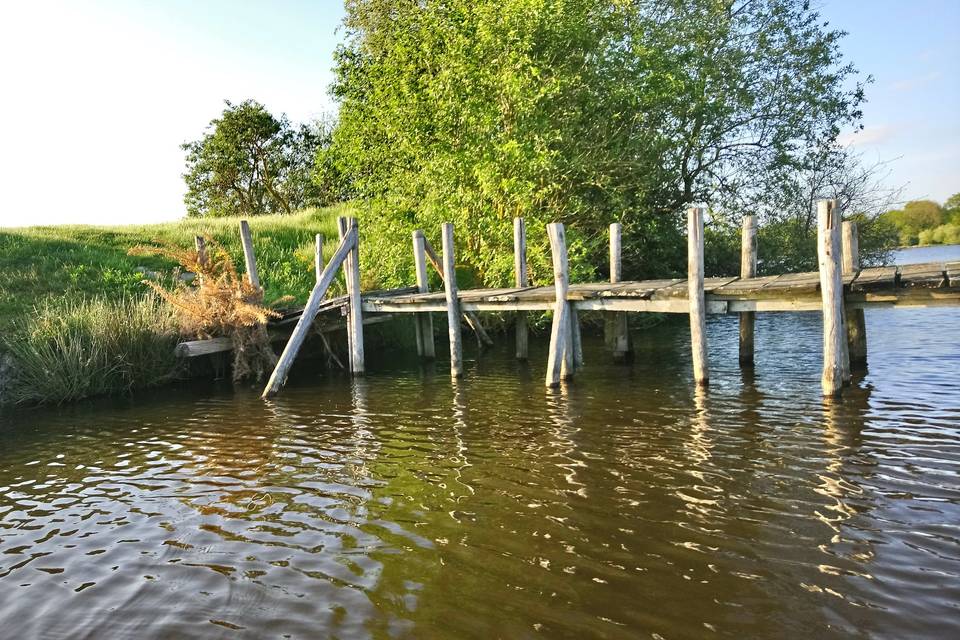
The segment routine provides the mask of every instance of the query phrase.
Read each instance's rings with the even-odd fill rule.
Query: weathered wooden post
[[[820,200],[818,204],[818,261],[822,303],[823,327],[823,369],[821,382],[823,394],[827,396],[839,395],[844,381],[843,354],[846,343],[846,338],[843,326],[843,303],[841,269],[840,215],[834,200]]]
[[[311,292],[300,318],[267,383],[262,394],[263,399],[274,396],[285,383],[290,369],[298,353],[310,330],[324,296],[335,276],[337,271],[349,255],[357,241],[356,226],[346,232],[331,260],[324,269],[319,279]]]
[[[348,218],[340,216],[338,220],[338,227],[341,241],[351,229],[356,237],[353,248],[347,256],[344,265],[344,269],[347,292],[349,303],[347,321],[347,333],[350,355],[349,359],[351,372],[356,375],[363,375],[365,368],[364,360],[363,327],[362,320],[359,261],[359,237],[358,224],[356,218]]]
[[[573,303],[568,303],[570,319],[571,333],[571,337],[570,341],[572,370],[573,371],[582,367],[584,363],[581,330],[576,305]]]
[[[757,274],[758,253],[757,246],[757,220],[755,215],[747,215],[743,217],[741,244],[741,278],[755,278]],[[754,348],[755,312],[749,311],[740,314],[739,323],[739,364],[744,367],[752,367],[754,363]]]
[[[526,233],[525,224],[522,218],[516,216],[513,221],[514,241],[514,256],[515,286],[519,288],[528,286],[529,282],[527,273],[526,252]],[[516,358],[523,360],[528,359],[528,335],[527,314],[523,311],[517,311],[515,320]]]
[[[244,255],[246,274],[247,280],[254,288],[259,289],[261,288],[260,280],[257,267],[252,237],[247,220],[241,220],[239,224],[241,239]]]
[[[606,334],[606,341],[611,350],[615,361],[621,361],[626,359],[631,349],[628,322],[628,314],[624,312],[610,312],[607,317],[605,324]],[[610,280],[612,284],[619,283],[622,279],[621,249],[622,243],[622,225],[618,223],[612,223],[609,228],[609,240]]]
[[[709,378],[709,370],[706,331],[706,314],[704,290],[704,220],[705,210],[700,207],[690,207],[688,211],[688,289],[691,347],[695,383],[706,386]]]
[[[866,363],[867,357],[867,340],[864,310],[860,308],[847,308],[846,313],[847,341],[851,368],[862,369]],[[858,228],[856,222],[846,221],[842,223],[842,239],[843,271],[844,275],[851,275],[860,270]]]
[[[450,346],[451,376],[455,378],[462,376],[462,345],[460,325],[460,315],[456,277],[454,246],[454,224],[445,222],[442,226],[442,254],[444,283],[448,321],[448,330]]]
[[[472,311],[463,311],[463,316],[467,323],[475,332],[480,343],[487,345],[492,345],[493,341],[485,331],[476,312]],[[444,279],[444,270],[439,257],[435,252],[428,240],[424,236],[424,246],[427,259],[431,263],[442,279]]]
[[[316,280],[319,284],[323,276],[324,268],[324,257],[323,253],[324,235],[319,233],[315,235],[315,268]],[[322,342],[331,360],[335,362],[343,369],[343,365],[339,358],[334,351],[326,335],[323,331],[317,331],[318,335]]]
[[[315,266],[316,280],[319,281],[321,277],[324,268],[323,259],[323,253],[324,235],[318,233],[315,237]]]
[[[563,225],[559,223],[549,223],[547,228],[551,246],[555,283],[555,302],[551,333],[546,379],[546,387],[556,387],[562,379],[569,378],[572,374],[572,344],[569,304],[567,300],[568,288],[568,259]]]
[[[429,359],[435,358],[434,331],[432,317],[429,312],[415,314],[417,344],[418,354],[422,357]],[[422,230],[415,230],[412,235],[416,274],[417,287],[420,293],[428,293],[429,285],[426,261],[425,238]]]
[[[205,265],[207,262],[207,253],[206,248],[205,241],[204,237],[200,235],[195,235],[195,246],[198,256],[198,263]]]
[[[206,266],[208,262],[208,258],[204,236],[199,235],[195,235],[195,247],[198,257],[198,264],[202,266]],[[197,273],[197,281],[198,285],[202,285],[203,277],[201,273]]]

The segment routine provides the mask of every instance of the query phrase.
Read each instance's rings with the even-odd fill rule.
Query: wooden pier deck
[[[879,306],[919,306],[960,305],[960,262],[871,268],[843,276],[845,305],[856,308]],[[819,272],[809,272],[754,278],[723,277],[705,278],[703,287],[707,313],[717,314],[751,312],[800,311],[819,311],[822,307]],[[658,279],[658,280],[570,284],[566,300],[580,311],[623,311],[628,312],[689,313],[688,284],[687,279]],[[480,312],[545,311],[552,310],[556,302],[556,291],[554,286],[530,286],[515,288],[462,290],[457,293],[460,310]],[[362,295],[363,313],[392,313],[447,312],[445,292],[409,293],[380,292]]]
[[[526,230],[522,218],[513,219],[515,287],[460,290],[456,287],[453,224],[445,223],[442,229],[442,254],[437,254],[421,230],[412,231],[416,284],[403,289],[360,292],[359,233],[356,219],[339,219],[340,244],[328,263],[324,266],[319,235],[316,244],[316,284],[303,310],[270,324],[272,336],[289,339],[263,392],[265,399],[279,392],[300,349],[310,332],[324,334],[346,327],[350,371],[356,375],[364,374],[363,326],[400,314],[413,314],[418,355],[427,359],[435,357],[433,313],[445,313],[452,377],[462,376],[462,326],[465,321],[483,343],[491,344],[478,315],[486,311],[513,314],[517,359],[528,358],[527,312],[552,312],[550,345],[545,383],[550,388],[571,377],[583,363],[579,315],[585,312],[603,312],[606,318],[605,334],[615,361],[630,352],[630,338],[626,313],[676,313],[689,315],[694,381],[699,385],[708,384],[709,372],[705,315],[731,313],[739,314],[739,359],[741,366],[752,367],[754,356],[754,321],[757,312],[818,311],[823,315],[823,369],[821,384],[825,396],[836,395],[851,379],[851,370],[866,363],[867,347],[864,309],[876,307],[921,307],[960,306],[960,262],[860,268],[856,223],[843,221],[834,201],[818,201],[817,255],[819,271],[757,277],[758,252],[756,216],[743,216],[740,276],[704,278],[704,208],[693,207],[688,210],[688,277],[639,281],[622,281],[620,223],[610,225],[610,281],[590,283],[569,283],[564,225],[548,224],[555,282],[549,286],[529,285],[526,261]],[[228,338],[181,343],[177,354],[188,357],[231,349]],[[259,285],[251,235],[244,222],[241,227],[248,277]],[[328,300],[324,295],[342,267],[348,294]],[[436,270],[443,284],[443,291],[429,291],[428,264]]]

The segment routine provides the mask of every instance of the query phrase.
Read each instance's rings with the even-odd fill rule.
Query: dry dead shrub
[[[182,334],[189,339],[205,339],[224,336],[231,338],[233,345],[233,380],[238,381],[250,378],[259,380],[272,370],[278,358],[272,350],[266,324],[268,320],[281,317],[279,313],[264,304],[263,288],[253,286],[245,277],[239,275],[229,254],[213,241],[206,239],[206,250],[203,260],[197,250],[163,246],[138,246],[129,250],[130,255],[160,255],[176,261],[186,270],[195,274],[195,278],[189,282],[180,281],[170,290],[151,280],[143,281],[176,309]],[[272,303],[276,304],[291,299],[284,298]]]

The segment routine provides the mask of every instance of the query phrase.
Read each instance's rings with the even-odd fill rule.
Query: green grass
[[[179,366],[173,350],[179,339],[179,328],[172,308],[152,293],[108,299],[100,298],[91,299],[51,298],[40,302],[30,313],[16,319],[2,335],[0,342],[15,364],[10,378],[3,380],[3,402],[14,404],[58,403],[106,393],[128,392],[134,389],[162,384],[176,377]]]
[[[0,230],[0,332],[20,318],[28,317],[37,305],[49,299],[67,295],[75,299],[94,296],[108,300],[117,300],[145,291],[139,266],[163,274],[172,274],[176,264],[161,257],[126,255],[131,246],[161,243],[192,248],[195,235],[204,235],[213,239],[229,251],[239,269],[244,265],[238,230],[239,218],[209,218],[148,225],[100,226],[81,225],[45,226]],[[336,207],[306,210],[290,216],[262,216],[249,218],[259,271],[268,302],[286,295],[293,295],[300,304],[304,302],[315,281],[313,262],[315,233],[325,235],[325,257],[329,258],[337,244],[336,216],[351,214],[349,204]]]

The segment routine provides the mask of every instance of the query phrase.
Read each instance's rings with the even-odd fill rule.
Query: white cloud
[[[863,130],[842,134],[837,139],[837,143],[843,146],[860,146],[878,144],[887,141],[895,134],[896,130],[892,125],[875,125],[871,126],[866,126]]]
[[[939,71],[932,71],[925,74],[908,78],[895,82],[890,85],[891,90],[897,92],[911,92],[930,85],[940,80],[943,74]]]

